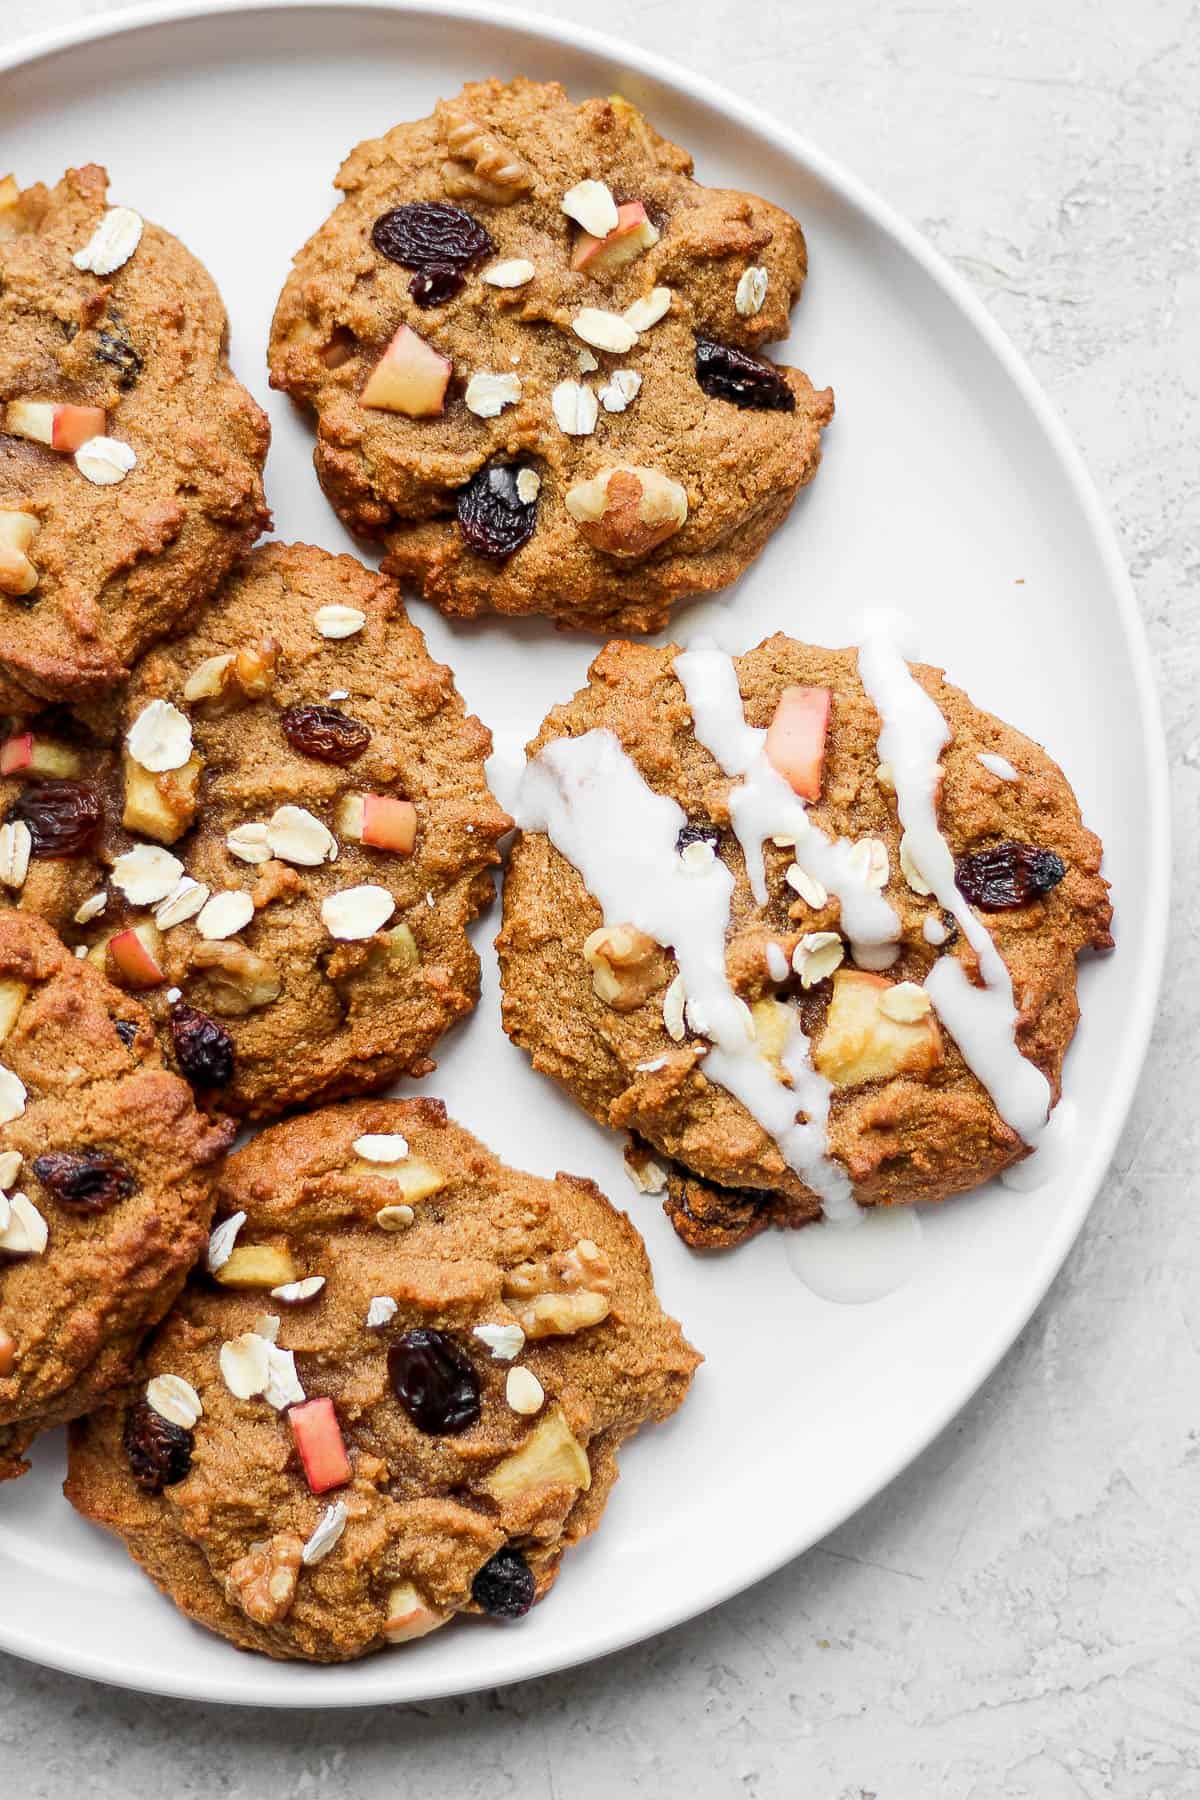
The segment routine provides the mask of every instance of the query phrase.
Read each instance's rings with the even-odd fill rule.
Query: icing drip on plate
[[[882,721],[878,742],[880,759],[890,765],[908,857],[942,908],[953,915],[977,957],[984,985],[975,987],[953,955],[938,958],[923,985],[941,1020],[1006,1123],[1030,1146],[1035,1146],[1047,1123],[1051,1094],[1046,1076],[1019,1051],[1016,1041],[1017,1018],[1010,973],[991,936],[958,889],[952,852],[937,822],[937,797],[941,779],[940,758],[951,732],[939,708],[913,676],[883,620],[872,621],[858,654],[859,676]]]
[[[740,843],[753,896],[760,907],[768,900],[762,844],[769,837],[793,842],[795,862],[840,901],[841,926],[858,966],[877,971],[892,965],[899,951],[900,922],[894,910],[864,876],[853,855],[854,846],[847,838],[834,841],[810,823],[805,806],[765,756],[766,732],[746,724],[733,658],[716,648],[699,644],[676,657],[672,665],[688,699],[697,739],[707,748],[726,774],[738,780],[729,797],[731,821]]]
[[[688,820],[672,798],[653,792],[612,731],[596,728],[579,737],[554,739],[525,767],[513,811],[523,830],[543,832],[579,873],[609,925],[632,924],[674,953],[686,996],[687,1021],[692,1030],[711,1041],[704,1067],[706,1077],[731,1092],[774,1140],[789,1167],[819,1196],[829,1217],[857,1218],[858,1210],[847,1174],[826,1155],[826,1133],[831,1087],[811,1065],[808,1042],[794,1010],[780,1060],[794,1084],[786,1088],[756,1045],[750,1010],[731,988],[726,971],[726,941],[734,883],[732,872],[716,857],[700,869],[686,867],[676,850],[676,839]]]

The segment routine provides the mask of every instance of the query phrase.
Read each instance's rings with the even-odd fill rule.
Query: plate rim
[[[527,34],[620,63],[768,139],[773,147],[815,177],[907,253],[973,327],[1031,412],[1064,476],[1104,567],[1113,595],[1138,702],[1138,724],[1149,777],[1145,809],[1148,846],[1147,921],[1140,953],[1149,978],[1135,992],[1113,1076],[1120,1102],[1091,1135],[1087,1160],[1067,1205],[1029,1274],[1028,1287],[1000,1329],[967,1357],[947,1399],[925,1428],[792,1543],[774,1543],[732,1574],[715,1575],[664,1612],[653,1628],[613,1626],[582,1657],[572,1648],[516,1656],[518,1666],[492,1671],[485,1687],[474,1677],[441,1679],[421,1694],[359,1698],[346,1686],[321,1697],[307,1681],[288,1692],[297,1665],[263,1662],[249,1684],[244,1663],[232,1662],[228,1677],[197,1684],[167,1668],[131,1677],[105,1666],[98,1653],[39,1643],[35,1632],[0,1617],[0,1650],[39,1665],[132,1691],[225,1705],[348,1710],[382,1704],[407,1704],[483,1691],[576,1668],[663,1634],[748,1590],[812,1548],[883,1491],[932,1444],[989,1379],[1047,1296],[1093,1205],[1132,1107],[1147,1055],[1164,972],[1171,891],[1171,842],[1167,745],[1147,634],[1116,534],[1089,470],[1062,417],[1014,345],[967,281],[906,217],[841,163],[787,125],[709,78],[657,53],[584,26],[492,0],[149,0],[22,37],[0,51],[0,75],[100,40],[207,19],[289,12],[368,12],[473,23]]]

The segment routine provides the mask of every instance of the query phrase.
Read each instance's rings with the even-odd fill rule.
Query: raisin
[[[434,264],[420,270],[414,274],[409,284],[409,291],[418,307],[427,308],[443,304],[461,291],[464,285],[464,277],[459,269],[449,264]]]
[[[114,1020],[114,1026],[117,1034],[124,1045],[128,1048],[132,1046],[137,1036],[138,1028],[136,1022],[124,1020]]]
[[[959,928],[953,913],[941,908],[939,914],[940,922],[946,934],[942,942],[942,948],[948,949],[957,942],[959,935]]]
[[[102,1151],[56,1151],[37,1156],[32,1165],[34,1174],[60,1204],[83,1213],[100,1213],[132,1194],[137,1184],[131,1172],[113,1157]]]
[[[106,328],[99,330],[96,353],[97,359],[115,368],[118,387],[126,391],[134,387],[144,368],[143,359],[131,341],[123,321],[110,315]]]
[[[495,250],[494,240],[484,227],[466,211],[446,203],[417,201],[387,211],[375,221],[371,235],[374,246],[385,257],[407,268],[418,270],[446,267],[463,271]]]
[[[533,1604],[536,1593],[536,1580],[525,1557],[515,1549],[505,1545],[477,1573],[472,1583],[472,1597],[485,1613],[497,1618],[515,1619],[525,1616]]]
[[[727,401],[740,408],[792,412],[795,408],[795,395],[778,369],[768,361],[755,357],[740,349],[697,335],[695,354],[695,372],[698,383],[707,396]]]
[[[1013,841],[1005,841],[960,858],[955,863],[956,882],[966,899],[986,912],[1019,908],[1049,891],[1065,877],[1066,869],[1063,860],[1054,852],[1034,845]]]
[[[24,821],[30,830],[33,856],[48,859],[64,859],[81,853],[91,846],[103,826],[104,814],[100,797],[94,786],[71,780],[46,778],[29,781],[9,809],[7,819]]]
[[[675,845],[676,853],[681,854],[691,843],[702,842],[706,843],[712,848],[714,855],[718,854],[720,843],[720,832],[717,827],[710,825],[701,826],[688,823],[679,831]]]
[[[478,1420],[480,1413],[480,1383],[474,1365],[450,1338],[436,1329],[417,1327],[406,1332],[388,1351],[388,1374],[397,1397],[417,1428],[428,1434],[457,1434]]]
[[[154,1495],[184,1479],[190,1471],[194,1441],[193,1432],[162,1417],[144,1398],[127,1412],[123,1435],[123,1444],[135,1481],[145,1493]]]
[[[457,494],[457,511],[460,527],[469,545],[481,554],[498,559],[508,558],[533,535],[537,514],[537,500],[523,501],[518,494],[517,479],[520,470],[516,465],[494,464],[480,469]]]
[[[234,1050],[232,1040],[226,1031],[205,1013],[182,1003],[174,1008],[170,1021],[174,1049],[180,1068],[186,1077],[197,1086],[207,1088],[225,1085],[232,1079],[234,1067]]]
[[[320,705],[288,707],[281,715],[281,725],[288,742],[295,750],[320,762],[344,766],[354,761],[365,751],[371,740],[371,733],[366,725],[334,708]]]

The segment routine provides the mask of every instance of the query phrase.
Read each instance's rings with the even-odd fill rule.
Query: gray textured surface
[[[704,71],[799,126],[908,213],[974,283],[1066,415],[1118,523],[1156,658],[1174,767],[1177,894],[1169,973],[1151,1059],[1131,1121],[1090,1223],[1050,1298],[982,1396],[910,1472],[835,1536],[780,1575],[702,1620],[589,1670],[466,1701],[354,1716],[231,1714],[113,1693],[0,1658],[0,1793],[31,1800],[87,1793],[90,1800],[269,1800],[294,1795],[353,1800],[420,1792],[471,1800],[594,1800],[617,1793],[849,1800],[1180,1800],[1200,1794],[1200,1405],[1200,1245],[1194,1227],[1198,1076],[1197,801],[1200,790],[1200,630],[1196,616],[1200,499],[1200,190],[1195,119],[1200,102],[1200,10],[1179,0],[931,0],[888,8],[875,0],[691,0],[556,0],[539,8],[626,36]],[[0,36],[107,10],[106,0],[3,0]]]

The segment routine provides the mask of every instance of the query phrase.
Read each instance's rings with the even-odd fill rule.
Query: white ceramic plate
[[[267,324],[292,253],[328,212],[334,171],[348,147],[487,72],[560,78],[577,97],[622,90],[695,155],[701,179],[750,187],[792,209],[808,231],[812,276],[796,316],[790,358],[837,389],[838,413],[818,480],[735,593],[682,615],[683,635],[714,628],[728,648],[745,648],[776,628],[839,645],[859,608],[884,598],[916,617],[921,649],[976,698],[1043,741],[1069,772],[1088,820],[1104,835],[1118,907],[1119,952],[1082,970],[1083,1023],[1067,1064],[1066,1088],[1086,1122],[1070,1174],[1031,1195],[992,1188],[929,1215],[917,1278],[887,1299],[859,1309],[825,1304],[797,1282],[775,1236],[721,1260],[697,1260],[675,1238],[654,1202],[632,1194],[616,1143],[532,1071],[500,1031],[490,916],[476,935],[486,964],[481,1010],[449,1043],[430,1088],[510,1161],[548,1174],[559,1168],[593,1174],[647,1235],[662,1297],[709,1358],[681,1415],[627,1449],[623,1476],[597,1538],[570,1556],[552,1599],[516,1629],[463,1624],[409,1648],[336,1670],[281,1666],[241,1654],[183,1621],[104,1536],[78,1521],[59,1495],[61,1446],[39,1445],[33,1475],[0,1491],[0,1645],[33,1659],[131,1687],[218,1700],[312,1707],[427,1698],[515,1680],[577,1663],[659,1631],[731,1595],[811,1545],[878,1490],[941,1429],[991,1371],[1045,1292],[1078,1230],[1112,1152],[1141,1065],[1160,976],[1167,892],[1165,766],[1146,651],[1123,570],[1091,487],[1058,421],[978,303],[908,227],[810,146],[688,73],[574,29],[456,5],[214,5],[166,4],[0,55],[0,164],[30,181],[93,158],[109,166],[114,194],[177,231],[217,277],[233,320],[234,367],[273,415],[268,487],[280,537],[351,548],[315,484],[308,428],[265,383]],[[413,610],[503,750],[517,751],[550,706],[581,683],[594,646],[534,623],[451,626],[421,605]]]

